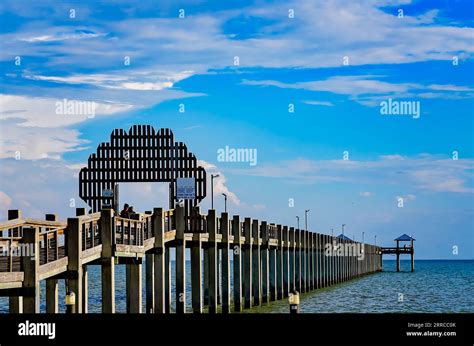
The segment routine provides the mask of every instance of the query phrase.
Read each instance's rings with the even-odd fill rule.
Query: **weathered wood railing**
[[[246,218],[242,219],[237,215],[230,219],[227,213],[217,216],[213,209],[206,216],[196,212],[186,218],[182,206],[168,212],[156,207],[152,212],[134,215],[131,219],[115,216],[113,210],[105,209],[99,213],[84,215],[86,211],[77,209],[76,217],[67,219],[67,223],[57,221],[54,215],[48,214],[45,221],[40,220],[22,219],[19,211],[10,211],[9,218],[13,219],[0,224],[0,244],[10,249],[24,245],[32,246],[38,253],[31,257],[9,255],[0,257],[0,294],[10,296],[10,312],[39,312],[39,282],[46,279],[46,312],[58,312],[58,280],[66,279],[68,289],[76,294],[76,312],[88,312],[87,291],[88,283],[87,266],[101,265],[102,312],[115,312],[115,264],[127,265],[127,312],[142,312],[142,262],[146,257],[146,311],[158,313],[176,312],[181,313],[188,311],[186,285],[186,249],[190,249],[191,271],[191,309],[199,314],[207,304],[210,313],[217,312],[219,303],[223,312],[236,311],[286,297],[293,291],[306,292],[381,270],[381,252],[379,247],[345,240],[326,235]],[[171,248],[176,249],[174,282],[176,302],[171,302]],[[334,255],[334,248],[356,246],[360,248],[359,258],[354,255]]]

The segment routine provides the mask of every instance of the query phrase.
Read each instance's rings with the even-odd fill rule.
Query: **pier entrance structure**
[[[406,234],[404,234],[395,239],[397,246],[395,247],[385,247],[381,248],[383,254],[396,254],[396,268],[397,272],[400,272],[400,254],[411,254],[411,271],[414,272],[414,243],[415,239],[411,237]],[[400,242],[410,242],[410,245],[406,246],[400,247]]]
[[[89,205],[92,213],[100,212],[104,206],[113,206],[116,212],[118,211],[118,182],[169,182],[169,208],[173,209],[177,200],[177,178],[194,178],[194,198],[184,200],[185,215],[189,215],[191,208],[195,207],[206,195],[206,172],[203,167],[199,166],[195,155],[191,153],[183,142],[175,142],[173,132],[167,128],[162,128],[157,131],[150,125],[133,125],[127,133],[124,129],[115,129],[111,134],[110,141],[101,143],[97,148],[96,152],[90,155],[87,166],[81,169],[79,176],[79,196]]]

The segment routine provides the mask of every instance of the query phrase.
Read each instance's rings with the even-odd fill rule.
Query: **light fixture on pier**
[[[212,173],[211,176],[211,209],[215,209],[213,207],[213,188],[214,184],[213,182],[214,178],[220,177],[219,176],[219,174],[213,175]]]

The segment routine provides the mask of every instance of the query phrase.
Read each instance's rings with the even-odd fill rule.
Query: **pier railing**
[[[127,312],[142,312],[142,264],[146,263],[146,312],[162,313],[191,311],[200,313],[207,304],[209,313],[216,312],[219,303],[221,312],[240,311],[269,301],[286,298],[292,291],[307,292],[382,270],[380,247],[337,238],[327,235],[235,215],[231,218],[226,212],[218,216],[213,209],[206,214],[195,212],[185,217],[182,206],[167,211],[160,208],[128,218],[118,216],[110,209],[104,209],[100,213],[88,214],[78,209],[76,216],[60,223],[53,214],[46,215],[46,220],[23,219],[19,211],[9,210],[9,220],[0,223],[0,246],[8,251],[0,252],[0,294],[10,296],[10,312],[39,312],[40,282],[46,279],[46,312],[58,312],[58,280],[66,280],[68,289],[76,294],[76,312],[88,312],[87,267],[91,265],[101,265],[102,312],[115,312],[115,265],[127,265]],[[191,298],[187,297],[186,268],[187,256],[191,261]],[[170,274],[171,248],[175,253],[175,276]],[[359,248],[359,253],[348,254],[343,251]],[[176,300],[172,303],[170,289],[174,287]]]

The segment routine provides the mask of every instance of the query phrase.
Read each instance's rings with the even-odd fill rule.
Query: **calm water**
[[[408,272],[395,273],[395,261],[384,261],[384,272],[371,275],[352,281],[302,295],[300,308],[302,313],[338,313],[351,312],[355,313],[378,312],[474,312],[474,261],[416,261],[414,273],[409,272],[410,261],[402,261],[402,269]],[[100,266],[89,266],[89,312],[101,312],[101,305]],[[125,266],[116,266],[116,304],[117,312],[126,312],[125,293]],[[287,313],[289,309],[286,299],[268,304],[248,311],[254,313]],[[64,297],[65,289],[63,280],[59,280],[60,310],[64,311]],[[189,310],[191,307],[190,296],[191,291],[190,282],[190,263],[188,262],[187,294]],[[0,302],[0,312],[8,312],[8,298],[1,297]],[[45,288],[43,282],[42,289],[42,299],[41,310],[45,312]],[[143,281],[143,300],[145,297],[145,285]],[[171,300],[174,302],[174,293]],[[172,271],[174,277],[174,267]]]

